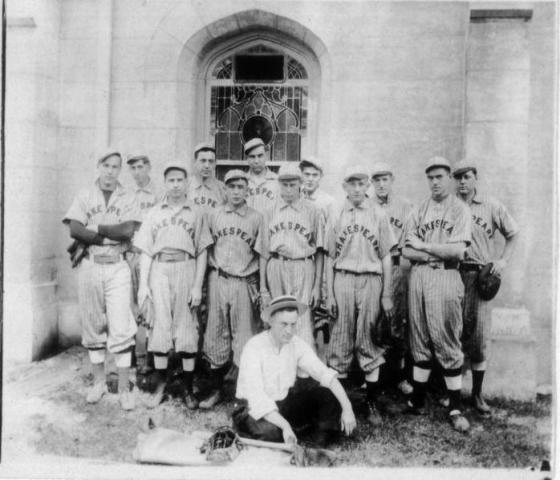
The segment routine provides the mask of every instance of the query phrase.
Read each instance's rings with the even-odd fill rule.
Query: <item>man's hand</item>
[[[334,294],[330,294],[327,298],[326,303],[326,307],[328,312],[332,317],[336,318],[338,313],[338,309],[336,301]]]
[[[191,290],[188,300],[188,302],[191,308],[195,308],[199,306],[201,302],[202,296],[201,288],[197,287],[193,287]]]
[[[297,442],[297,438],[291,427],[292,426],[287,425],[282,431],[284,442],[288,444],[296,444]]]
[[[345,433],[346,436],[349,436],[355,429],[357,424],[355,416],[352,408],[342,410],[341,419],[341,431]]]
[[[501,275],[506,266],[506,261],[502,259],[492,261],[493,265],[489,273],[497,275],[501,277]]]
[[[383,295],[381,298],[381,305],[385,314],[386,315],[388,319],[392,319],[394,315],[394,305],[393,303],[392,296],[388,295]]]
[[[310,300],[310,309],[312,310],[319,306],[320,305],[321,297],[321,287],[319,283],[318,285],[314,285],[313,289],[312,290],[312,294]]]
[[[425,243],[419,239],[415,237],[411,238],[406,240],[405,245],[416,250],[423,250]]]
[[[142,306],[146,298],[152,298],[151,292],[149,286],[145,284],[140,284],[142,285],[139,285],[137,297],[138,299],[138,306]]]

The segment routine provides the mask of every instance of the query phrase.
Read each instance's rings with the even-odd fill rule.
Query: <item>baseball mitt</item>
[[[206,459],[211,462],[216,463],[220,463],[229,462],[235,460],[243,448],[243,446],[239,438],[232,428],[225,426],[217,429],[215,433],[202,445],[200,452],[206,454]]]
[[[78,240],[74,240],[71,245],[67,249],[68,254],[69,252],[72,268],[76,268],[81,262],[88,254],[88,245],[83,243]]]

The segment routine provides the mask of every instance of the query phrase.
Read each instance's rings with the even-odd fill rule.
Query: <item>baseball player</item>
[[[327,224],[335,208],[335,201],[333,197],[320,188],[320,183],[324,173],[322,163],[317,159],[313,157],[306,157],[299,164],[302,175],[302,186],[303,198],[307,199],[319,207],[325,218]]]
[[[225,203],[225,195],[224,184],[215,178],[215,171],[216,163],[214,146],[207,143],[201,143],[196,146],[194,150],[194,161],[193,165],[194,175],[191,176],[188,185],[188,197],[196,205],[202,207],[206,212],[210,209],[217,208]]]
[[[431,197],[421,203],[408,218],[405,229],[402,255],[412,262],[409,284],[409,330],[410,348],[414,362],[413,373],[413,393],[409,403],[410,413],[423,414],[426,387],[431,369],[432,351],[444,371],[444,377],[450,401],[449,418],[453,428],[459,431],[467,431],[470,425],[460,411],[460,395],[462,379],[463,352],[461,346],[462,322],[462,303],[464,295],[464,288],[458,269],[459,264],[471,242],[471,218],[468,207],[452,193],[451,166],[446,158],[434,157],[428,161],[425,171],[431,191]]]
[[[223,379],[232,351],[234,364],[239,367],[239,359],[242,349],[249,338],[259,331],[259,318],[254,312],[259,293],[259,284],[266,284],[266,252],[264,224],[262,215],[246,204],[248,185],[248,178],[246,173],[239,170],[229,170],[225,177],[227,203],[208,213],[208,225],[214,242],[209,251],[208,298],[208,323],[204,338],[203,351],[211,366],[211,381],[212,387],[210,395],[200,403],[200,408],[209,409],[221,400]]]
[[[142,251],[140,263],[140,280],[137,300],[141,306],[147,297],[152,298],[154,310],[154,322],[149,336],[148,351],[153,352],[157,387],[147,406],[154,407],[162,401],[165,384],[165,375],[168,364],[168,354],[172,348],[182,357],[184,389],[183,399],[188,409],[198,408],[198,402],[193,393],[193,375],[198,344],[198,322],[194,310],[200,305],[202,287],[207,261],[207,248],[212,242],[203,210],[186,197],[187,171],[181,163],[171,163],[164,168],[165,197],[147,215],[135,238],[135,246]]]
[[[477,189],[478,172],[475,163],[469,160],[463,160],[455,166],[453,173],[456,182],[457,194],[470,208],[472,219],[472,242],[460,267],[460,272],[465,288],[465,300],[463,306],[463,352],[470,358],[472,373],[472,403],[480,413],[489,413],[490,409],[482,395],[482,386],[488,358],[488,343],[491,327],[491,314],[488,301],[481,300],[476,287],[477,275],[484,265],[493,262],[491,273],[500,275],[511,259],[517,242],[519,229],[515,221],[505,207],[496,199],[479,193]],[[505,245],[501,257],[497,259],[492,258],[493,239],[497,230],[505,239]]]
[[[319,209],[309,201],[301,198],[301,171],[296,163],[285,163],[280,169],[278,175],[280,198],[265,214],[265,226],[267,230],[267,243],[269,250],[269,259],[267,265],[267,283],[273,298],[282,295],[293,295],[301,302],[315,308],[320,302],[320,292],[323,267],[324,219]],[[296,334],[314,347],[313,332],[309,310],[298,321]],[[268,292],[261,284],[261,292],[264,298],[268,298]]]
[[[408,380],[409,376],[405,370],[405,357],[408,353],[407,329],[408,319],[408,277],[410,266],[408,261],[402,259],[397,245],[391,250],[392,266],[392,289],[395,313],[394,318],[394,324],[391,332],[395,343],[393,348],[401,373],[398,388],[405,394],[412,394],[412,387]],[[378,163],[373,166],[371,177],[373,191],[370,196],[376,203],[384,209],[389,219],[392,231],[398,245],[402,236],[405,223],[412,209],[412,204],[408,200],[393,193],[394,173],[392,168],[386,163]]]
[[[133,197],[127,193],[118,181],[122,165],[122,155],[116,150],[110,150],[98,159],[98,177],[93,187],[80,192],[74,199],[62,222],[69,226],[71,237],[89,245],[89,255],[83,259],[78,272],[78,294],[82,324],[82,344],[87,349],[94,376],[94,383],[87,395],[87,403],[97,403],[106,392],[104,364],[106,348],[115,355],[115,361],[118,371],[118,388],[121,407],[126,410],[132,410],[135,405],[134,397],[129,390],[129,371],[136,327],[130,304],[131,294],[131,275],[129,267],[124,258],[124,253],[140,219]]]
[[[381,419],[376,407],[379,373],[379,368],[384,362],[384,348],[374,343],[371,333],[382,309],[390,318],[394,314],[391,290],[392,261],[391,252],[396,242],[385,211],[366,196],[369,174],[366,168],[358,165],[350,167],[345,174],[343,186],[348,198],[341,210],[334,215],[328,229],[327,289],[328,293],[327,307],[336,318],[326,354],[327,364],[338,372],[339,378],[346,378],[355,352],[359,364],[365,375],[369,410],[368,421],[373,425],[379,425]]]
[[[158,200],[158,193],[150,177],[151,167],[151,163],[149,157],[143,154],[134,154],[127,157],[127,162],[130,172],[135,184],[132,190],[138,208],[139,208],[142,220],[150,209],[155,205]],[[133,311],[138,315],[137,291],[138,291],[140,251],[132,245],[127,253],[127,260],[131,269],[132,279]],[[149,370],[146,355],[147,342],[145,326],[139,324],[136,336],[136,355],[137,367],[141,373],[147,373]]]
[[[248,141],[244,146],[244,151],[249,167],[249,187],[247,201],[248,205],[262,213],[268,208],[272,207],[278,195],[278,186],[277,175],[267,168],[267,162],[269,158],[269,153],[265,144],[261,138],[256,137]]]

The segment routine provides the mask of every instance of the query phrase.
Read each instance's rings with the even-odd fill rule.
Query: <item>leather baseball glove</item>
[[[88,254],[88,245],[78,240],[74,240],[71,245],[67,249],[68,254],[69,252],[72,268],[76,268],[81,262]]]

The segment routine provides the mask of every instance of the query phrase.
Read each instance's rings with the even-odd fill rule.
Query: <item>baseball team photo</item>
[[[0,476],[82,478],[282,477],[307,471],[329,478],[348,470],[384,477],[406,472],[438,478],[487,474],[521,478],[552,478],[556,467],[554,449],[557,280],[557,2],[241,0],[202,2],[187,0],[8,0],[3,3],[3,212],[2,407]]]

